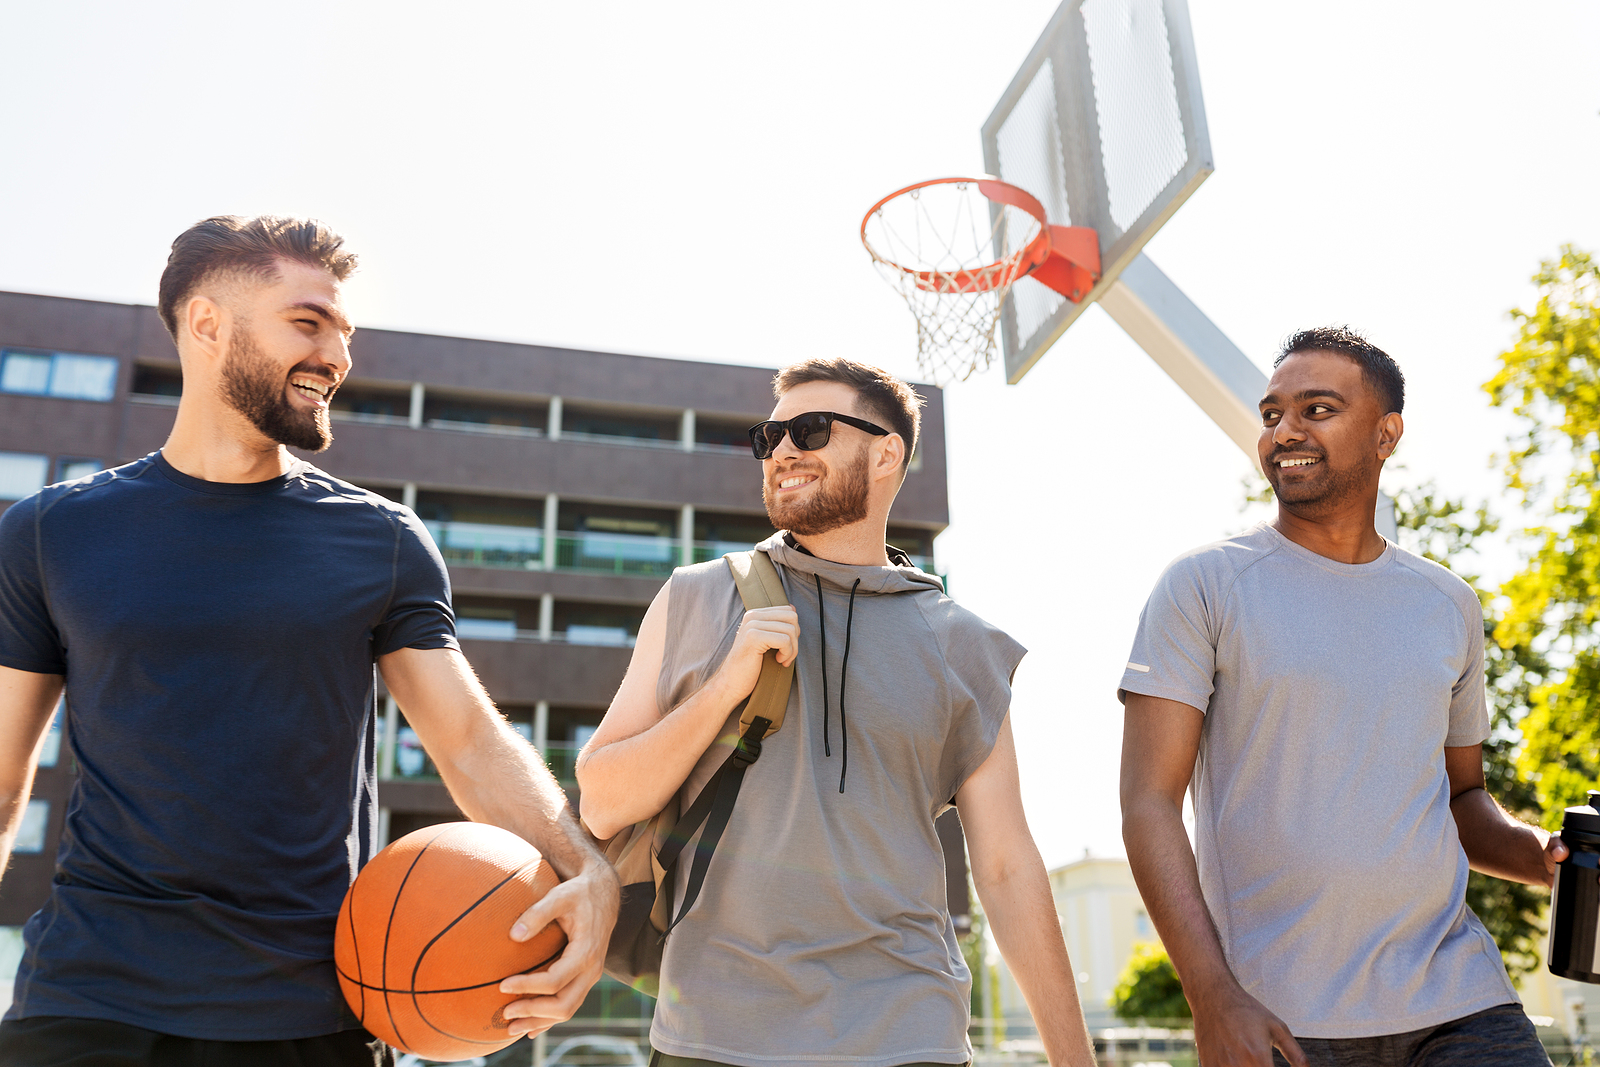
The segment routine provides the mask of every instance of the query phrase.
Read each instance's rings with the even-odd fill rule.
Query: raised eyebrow
[[[307,301],[295,303],[289,306],[291,310],[303,310],[312,312],[337,327],[343,335],[349,336],[354,333],[354,327],[340,314],[335,310],[319,303]]]

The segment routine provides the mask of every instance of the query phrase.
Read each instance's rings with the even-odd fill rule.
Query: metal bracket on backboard
[[[986,171],[1027,190],[1044,202],[1052,224],[1092,227],[1100,236],[1102,275],[1080,301],[1053,299],[1020,280],[1002,311],[1002,335],[1007,381],[1016,384],[1091,302],[1100,298],[1150,239],[1214,170],[1186,0],[1067,0],[1060,6],[982,129]]]

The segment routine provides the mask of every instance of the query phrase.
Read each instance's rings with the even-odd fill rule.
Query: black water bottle
[[[1590,983],[1600,983],[1600,791],[1589,791],[1587,806],[1570,807],[1565,810],[1560,837],[1569,849],[1569,857],[1558,865],[1552,893],[1548,962],[1549,971],[1559,976]]]

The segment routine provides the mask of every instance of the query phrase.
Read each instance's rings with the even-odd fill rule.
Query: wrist
[[[726,660],[706,682],[697,695],[708,713],[713,713],[719,722],[740,701],[749,696],[750,690],[737,692],[737,685],[728,679],[728,665]]]
[[[1230,972],[1225,969],[1219,973],[1213,973],[1183,983],[1183,991],[1196,1015],[1206,1014],[1250,996]]]

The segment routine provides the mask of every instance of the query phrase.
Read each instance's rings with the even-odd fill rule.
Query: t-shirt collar
[[[160,450],[152,454],[155,469],[174,484],[190,490],[216,495],[249,496],[271,493],[285,486],[309,466],[305,461],[296,459],[286,473],[265,481],[248,483],[236,483],[214,482],[195,478],[178,470],[168,462]]]

